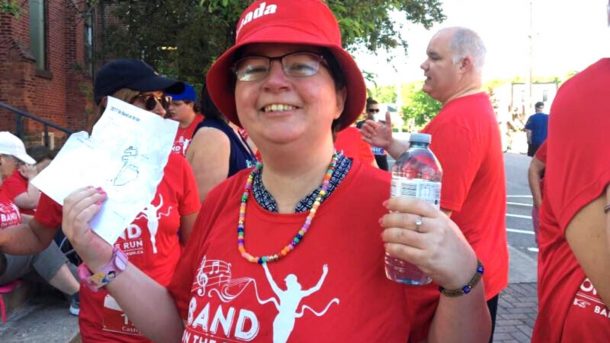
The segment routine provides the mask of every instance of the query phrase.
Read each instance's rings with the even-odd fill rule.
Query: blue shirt
[[[546,140],[547,136],[548,122],[548,114],[540,112],[534,114],[529,117],[525,126],[525,129],[531,131],[531,144],[538,146],[542,144]]]

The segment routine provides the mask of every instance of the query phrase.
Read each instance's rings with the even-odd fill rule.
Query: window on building
[[[93,32],[92,19],[93,15],[91,11],[90,14],[85,17],[84,24],[84,37],[85,59],[85,65],[90,75],[93,76]]]
[[[31,49],[34,57],[35,57],[37,69],[42,70],[47,70],[46,38],[46,23],[47,25],[45,2],[44,0],[29,0],[30,28]]]

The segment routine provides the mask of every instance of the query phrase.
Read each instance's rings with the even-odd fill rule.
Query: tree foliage
[[[436,101],[427,94],[421,90],[421,86],[416,89],[413,87],[404,102],[405,106],[402,107],[403,117],[407,123],[411,119],[413,120],[416,126],[421,126],[429,122],[440,110],[442,106],[440,102]]]
[[[98,46],[97,57],[102,60],[118,57],[142,58],[152,64],[162,73],[198,84],[217,56],[233,44],[235,24],[241,13],[251,2],[250,0],[156,0],[138,1],[116,0],[98,0],[94,2],[95,10],[105,18],[113,18],[104,21],[98,25]],[[334,12],[342,30],[344,46],[351,50],[362,47],[373,52],[382,49],[407,48],[407,40],[401,36],[399,21],[417,23],[429,28],[436,22],[444,20],[440,0],[327,0],[328,4]]]

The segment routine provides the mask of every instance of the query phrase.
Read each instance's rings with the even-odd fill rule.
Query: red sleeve
[[[62,222],[62,206],[43,193],[41,195],[38,205],[37,209],[34,215],[34,219],[38,221],[41,225],[49,229],[56,229],[60,227]]]
[[[443,172],[441,194],[441,208],[452,211],[459,212],[465,200],[468,195],[480,164],[481,157],[479,151],[477,141],[473,136],[472,131],[465,127],[460,127],[444,125],[428,132],[424,132],[432,134],[432,142],[430,148],[438,159],[441,165]]]
[[[548,198],[553,212],[556,216],[563,233],[576,214],[585,206],[602,195],[610,181],[610,153],[607,145],[610,122],[610,102],[606,91],[610,85],[610,60],[604,59],[568,81],[561,87],[551,107],[552,113],[549,119],[548,154],[545,178],[545,194]]]
[[[4,180],[1,187],[6,196],[12,201],[19,195],[27,191],[27,183],[25,183],[20,179],[21,177],[18,170],[15,170],[15,172]]]
[[[215,217],[214,210],[222,199],[220,187],[217,187],[211,190],[202,206],[193,228],[192,233],[184,249],[172,279],[167,288],[174,300],[180,315],[185,320],[188,314],[188,307],[191,295],[194,279],[197,275],[197,269],[201,261],[203,248],[207,238],[211,224],[211,218]]]
[[[337,151],[342,151],[347,157],[360,160],[364,164],[371,165],[374,160],[374,156],[371,150],[370,145],[363,140],[359,130],[355,127],[348,127],[338,133],[335,142],[335,147]]]
[[[545,140],[541,146],[540,146],[536,152],[534,157],[546,164],[547,154],[547,141]]]
[[[194,278],[197,273],[196,269],[200,260],[200,247],[202,246],[206,236],[202,226],[205,221],[201,214],[203,210],[198,216],[193,228],[192,234],[189,238],[178,263],[174,274],[170,283],[167,288],[174,300],[181,318],[186,319],[188,315],[188,307]]]

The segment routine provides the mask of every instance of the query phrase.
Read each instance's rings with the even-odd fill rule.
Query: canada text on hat
[[[245,14],[240,22],[236,32],[236,36],[238,37],[242,27],[250,22],[263,16],[276,13],[277,8],[277,4],[269,4],[268,6],[266,2],[261,2],[259,7]]]
[[[2,131],[0,134],[0,154],[5,155],[10,155],[27,164],[35,164],[36,162],[33,158],[26,153],[25,147],[22,141],[16,136],[7,131]]]

